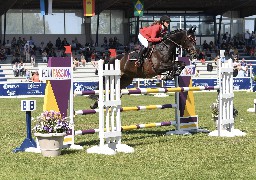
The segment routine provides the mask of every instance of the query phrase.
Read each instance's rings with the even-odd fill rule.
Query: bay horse
[[[136,65],[138,59],[133,59],[132,56],[136,53],[134,52],[126,53],[118,55],[115,57],[110,59],[107,63],[112,65],[116,59],[120,60],[121,73],[120,86],[121,89],[125,88],[132,83],[134,78],[151,78],[164,73],[168,71],[171,80],[176,73],[180,73],[185,66],[180,62],[176,61],[176,47],[181,48],[187,52],[191,55],[195,55],[196,51],[195,45],[196,41],[195,32],[196,28],[191,27],[188,31],[184,30],[176,30],[167,35],[167,39],[153,46],[153,48],[149,48],[149,50],[144,61],[140,66]],[[93,105],[89,106],[93,109],[98,108],[98,102],[96,101]],[[93,99],[98,99],[98,96],[92,95],[89,97]]]

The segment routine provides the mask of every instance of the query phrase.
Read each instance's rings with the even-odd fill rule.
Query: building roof
[[[237,11],[238,13],[236,16],[241,18],[256,14],[256,5],[255,0],[202,0],[144,0],[144,9],[151,11],[201,11],[206,14],[213,15],[220,15],[228,11]],[[96,0],[96,15],[104,10],[124,10],[127,17],[132,17],[134,8],[132,0]],[[40,9],[40,0],[0,0],[0,16],[6,12],[10,9]],[[83,9],[83,0],[53,0],[53,9]]]

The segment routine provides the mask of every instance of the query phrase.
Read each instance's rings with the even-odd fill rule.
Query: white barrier
[[[218,98],[219,106],[218,123],[217,130],[213,131],[214,132],[209,133],[209,136],[221,136],[226,137],[243,136],[246,134],[245,133],[239,130],[234,128],[233,106],[233,100],[234,96],[233,87],[233,64],[232,59],[228,59],[230,60],[225,60],[224,62],[218,61],[218,75],[219,93]]]
[[[120,78],[121,74],[120,65],[120,61],[118,60],[115,61],[115,69],[113,64],[109,65],[105,64],[104,70],[103,68],[104,64],[104,60],[100,60],[98,63],[99,69],[99,99],[98,103],[99,109],[99,133],[100,143],[98,146],[94,146],[88,149],[87,148],[87,153],[93,153],[109,155],[113,155],[117,152],[131,153],[135,151],[133,148],[127,145],[121,143],[121,124],[120,111],[121,107],[120,90]],[[104,84],[105,86],[105,93],[104,90]]]

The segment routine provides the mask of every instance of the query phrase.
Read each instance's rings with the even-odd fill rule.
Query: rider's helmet
[[[165,15],[163,15],[160,19],[161,24],[163,24],[165,22],[170,22],[171,21],[169,16]]]

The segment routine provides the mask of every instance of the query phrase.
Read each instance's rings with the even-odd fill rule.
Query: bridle
[[[169,37],[167,37],[167,41],[168,40],[174,44],[175,44],[176,47],[182,48],[182,44],[186,44],[187,41],[192,42],[195,44],[196,43],[196,39],[193,38],[192,35],[187,35],[187,30],[186,32],[186,37],[183,43],[179,44],[173,40]],[[163,40],[163,44],[169,49],[169,47]],[[187,48],[183,48],[186,50],[187,50]],[[174,36],[176,34],[175,32]]]

